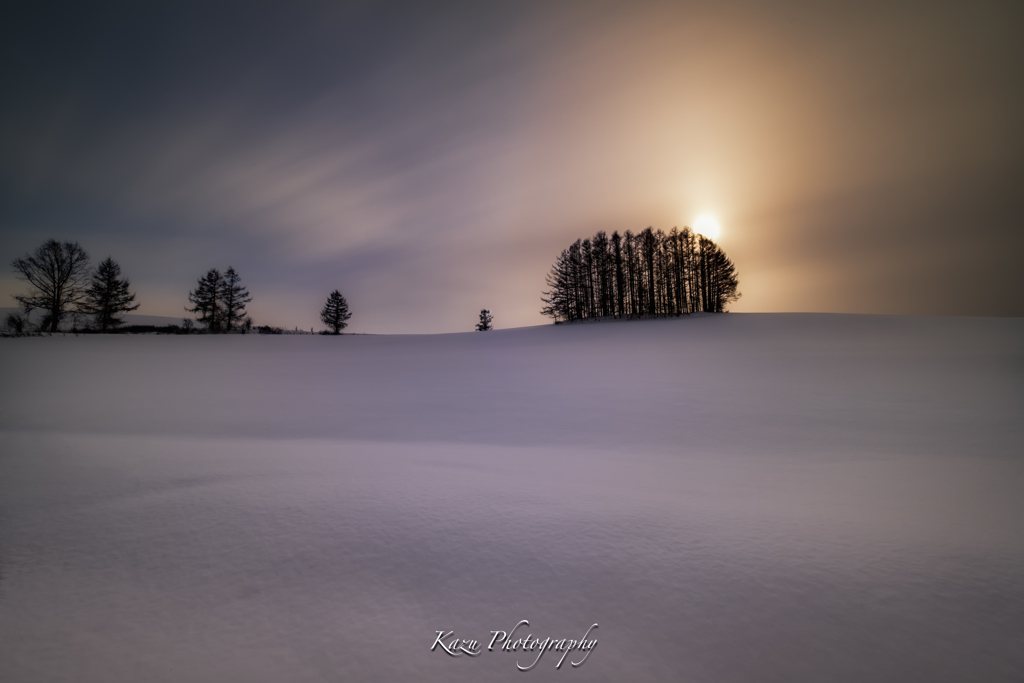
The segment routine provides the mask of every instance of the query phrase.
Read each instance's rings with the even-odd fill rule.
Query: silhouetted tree
[[[85,293],[82,311],[94,317],[96,327],[103,332],[122,324],[123,320],[117,317],[119,314],[138,309],[139,305],[131,305],[135,298],[134,294],[129,291],[130,284],[128,280],[120,278],[121,270],[119,265],[109,257],[99,264]]]
[[[233,268],[229,266],[222,279],[219,296],[223,309],[223,332],[230,332],[243,329],[246,311],[245,306],[251,302],[251,297],[246,288],[240,284],[240,277]]]
[[[545,279],[550,290],[542,294],[542,301],[545,305],[541,312],[545,315],[553,318],[557,322],[572,320],[570,311],[571,295],[571,273],[570,258],[568,250],[563,250]]]
[[[39,329],[56,332],[60,322],[67,312],[75,309],[81,304],[88,276],[88,254],[75,242],[59,242],[51,238],[38,248],[35,252],[16,259],[11,264],[18,274],[18,279],[28,282],[33,290],[31,294],[14,296],[27,316],[36,308],[46,312]]]
[[[347,326],[347,322],[352,315],[349,311],[347,302],[337,289],[330,293],[326,303],[320,314],[321,321],[330,328],[332,334],[338,335]]]
[[[604,232],[598,232],[592,239],[578,240],[561,253],[546,278],[547,290],[542,293],[542,313],[558,322],[605,317],[651,317],[687,314],[700,311],[721,312],[739,296],[735,266],[714,242],[685,228],[681,231],[674,228],[668,233],[648,228],[636,234],[627,231],[622,235],[615,231],[609,239]]]
[[[709,281],[708,286],[708,310],[715,312],[722,312],[727,304],[739,298],[738,283],[734,264],[716,244],[708,240],[705,257],[708,262]]]
[[[636,311],[638,289],[636,276],[637,268],[635,244],[635,236],[628,230],[622,235],[622,268],[623,272],[622,293],[623,306],[620,315],[629,318],[633,316]]]
[[[612,252],[611,257],[613,262],[614,276],[613,284],[615,292],[615,304],[614,315],[622,317],[625,311],[624,278],[624,268],[622,254],[621,243],[622,239],[616,230],[612,236],[611,240],[612,244]]]
[[[189,301],[193,304],[193,308],[186,307],[186,311],[197,314],[199,322],[203,324],[208,333],[218,333],[223,329],[224,321],[224,312],[220,297],[224,282],[222,274],[215,268],[209,270],[207,274],[199,279],[197,288],[189,293]]]
[[[490,310],[485,309],[480,311],[479,320],[478,324],[476,326],[476,331],[488,331],[492,329],[493,317]]]

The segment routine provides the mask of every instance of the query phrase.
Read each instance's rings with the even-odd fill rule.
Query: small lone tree
[[[223,305],[223,332],[230,332],[244,329],[244,322],[246,315],[245,306],[251,302],[251,297],[246,288],[240,284],[240,277],[230,265],[223,277],[220,290],[220,300]]]
[[[220,296],[223,286],[223,277],[217,269],[210,269],[207,274],[199,279],[197,288],[189,293],[189,301],[193,304],[193,308],[186,307],[186,311],[198,314],[198,319],[205,327],[207,332],[216,333],[221,331],[224,319],[224,312],[220,300]]]
[[[346,300],[338,290],[334,290],[329,296],[325,305],[320,314],[321,321],[330,328],[333,334],[338,335],[347,325],[347,321],[351,317]]]
[[[489,309],[483,309],[480,313],[478,324],[476,326],[476,331],[488,331],[493,329],[493,317]]]
[[[123,320],[117,317],[119,314],[138,309],[139,305],[131,305],[135,298],[134,294],[129,291],[129,280],[120,278],[121,270],[119,265],[109,257],[99,264],[85,293],[84,299],[83,312],[94,316],[96,326],[103,332],[122,324]]]
[[[13,296],[19,303],[27,316],[36,308],[46,312],[39,329],[56,333],[61,320],[67,312],[81,304],[88,275],[88,254],[75,242],[58,242],[51,238],[30,254],[14,260],[11,265],[17,272],[18,279],[28,282],[33,289],[31,294]]]

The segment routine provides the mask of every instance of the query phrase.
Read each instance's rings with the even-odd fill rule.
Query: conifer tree
[[[246,305],[251,302],[251,297],[246,288],[240,284],[240,277],[230,265],[223,277],[220,287],[219,296],[223,309],[223,332],[230,332],[243,329],[246,315]]]
[[[103,333],[122,324],[123,320],[116,316],[120,314],[138,309],[140,304],[131,305],[136,296],[129,290],[130,285],[129,280],[120,278],[121,270],[118,264],[109,257],[100,263],[93,275],[84,297],[83,312],[94,316],[96,327]]]
[[[347,302],[337,289],[330,293],[326,303],[320,314],[321,321],[331,329],[332,334],[337,335],[347,326],[347,322],[351,317]]]
[[[648,228],[635,234],[628,230],[622,235],[615,231],[609,239],[604,232],[599,232],[591,239],[577,240],[559,255],[546,278],[548,289],[542,293],[542,314],[554,318],[555,322],[602,318],[607,316],[644,317],[675,316],[697,312],[724,312],[727,305],[740,297],[735,266],[713,241],[684,227],[681,231],[674,228],[669,232]]]
[[[476,327],[476,331],[487,331],[492,330],[493,317],[489,309],[484,309],[480,311],[479,321]]]
[[[571,312],[571,285],[572,279],[570,255],[568,250],[563,250],[546,278],[546,283],[550,289],[542,294],[541,300],[545,305],[541,313],[554,319],[556,323],[573,319]]]
[[[186,307],[186,311],[198,314],[198,320],[205,326],[207,333],[218,333],[222,331],[224,319],[224,312],[220,297],[224,282],[222,274],[215,268],[209,270],[207,274],[199,279],[197,288],[189,293],[189,300],[193,305],[192,309]]]

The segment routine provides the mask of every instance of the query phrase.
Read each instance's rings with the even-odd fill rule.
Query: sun
[[[717,239],[721,234],[720,226],[715,217],[709,214],[703,214],[697,218],[694,224],[694,230],[698,233],[712,240]]]

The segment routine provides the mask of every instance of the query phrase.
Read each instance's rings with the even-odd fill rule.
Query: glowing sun
[[[715,217],[709,214],[703,214],[697,218],[694,224],[694,230],[698,233],[712,240],[717,239],[720,235],[720,226]]]

